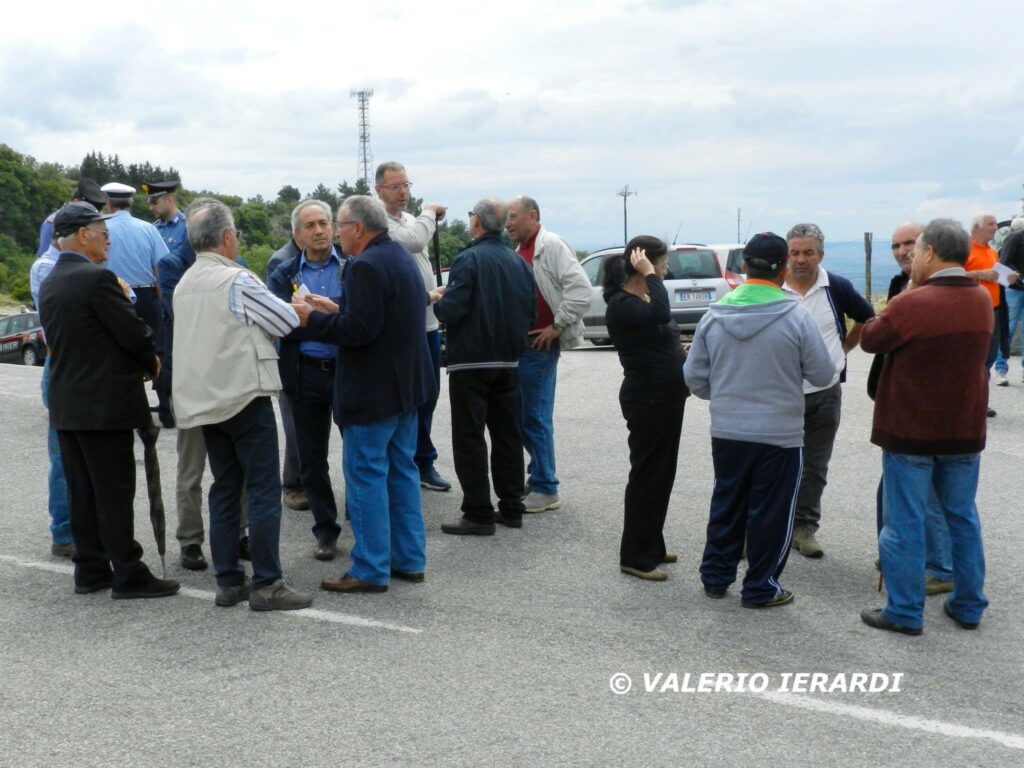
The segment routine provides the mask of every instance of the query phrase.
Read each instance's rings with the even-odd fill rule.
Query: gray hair
[[[525,212],[533,211],[537,213],[537,220],[540,221],[540,210],[537,201],[532,197],[525,195],[520,195],[512,199],[514,201],[518,201]]]
[[[1010,232],[1016,232],[1024,229],[1024,216],[1019,216],[1012,219],[1010,226]]]
[[[221,245],[224,231],[236,228],[231,210],[226,204],[211,198],[199,198],[190,205],[186,212],[186,221],[189,242],[195,252],[214,250]]]
[[[986,218],[992,218],[998,220],[994,213],[982,211],[974,216],[971,221],[971,228],[972,232],[980,226]]]
[[[966,263],[970,250],[970,237],[959,222],[948,218],[934,219],[926,225],[920,237],[922,245],[931,247],[941,261],[950,262],[962,265]]]
[[[329,204],[319,199],[312,198],[300,202],[293,210],[291,214],[291,224],[293,232],[299,229],[299,213],[306,208],[313,206],[320,207],[329,221],[333,221],[333,214]]]
[[[508,218],[508,207],[503,201],[495,197],[488,197],[480,200],[474,207],[472,213],[477,216],[478,222],[487,233],[500,233],[506,225]]]
[[[365,195],[355,195],[346,199],[342,206],[341,210],[346,211],[349,220],[362,223],[368,231],[380,233],[388,231],[388,216],[385,208],[379,200]]]
[[[810,223],[801,223],[793,226],[789,231],[786,238],[787,242],[796,238],[812,238],[816,240],[819,253],[824,253],[824,245],[825,237],[821,229],[816,224]]]
[[[403,172],[407,169],[401,164],[394,161],[389,161],[379,164],[375,173],[375,184],[383,184],[385,173],[389,171],[396,172]]]

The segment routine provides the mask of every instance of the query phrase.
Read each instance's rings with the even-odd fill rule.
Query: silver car
[[[719,300],[734,287],[725,278],[714,251],[703,245],[677,245],[669,245],[668,268],[665,283],[669,296],[673,318],[684,332],[692,332],[712,302]],[[623,247],[599,250],[584,258],[581,264],[593,287],[590,307],[584,317],[584,336],[597,346],[610,344],[605,319],[606,306],[603,297],[602,283],[605,263],[609,258],[623,253]]]

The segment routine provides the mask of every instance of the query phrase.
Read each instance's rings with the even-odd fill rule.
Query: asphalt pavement
[[[40,369],[0,365],[0,766],[490,766],[1024,766],[1024,591],[1019,576],[1024,546],[1018,484],[1024,456],[1024,390],[1017,358],[1010,388],[994,388],[978,501],[985,538],[990,606],[978,631],[963,631],[943,615],[940,596],[927,599],[924,635],[915,638],[873,630],[860,623],[859,610],[884,604],[877,590],[874,497],[881,452],[868,442],[872,407],[863,390],[870,357],[857,351],[851,358],[840,428],[823,503],[822,560],[792,555],[781,582],[797,596],[789,607],[757,611],[741,609],[736,586],[723,601],[705,599],[697,575],[713,482],[707,403],[688,400],[676,483],[666,526],[666,541],[680,556],[665,583],[644,582],[618,573],[617,559],[627,461],[626,432],[616,399],[621,373],[614,351],[586,347],[560,360],[555,423],[562,509],[526,518],[525,527],[482,538],[444,536],[439,525],[457,517],[460,494],[423,491],[428,553],[427,581],[420,585],[395,582],[387,594],[352,596],[318,592],[312,610],[277,615],[213,606],[213,573],[181,570],[174,535],[175,439],[168,429],[158,439],[164,497],[168,504],[168,575],[183,582],[182,595],[160,600],[112,601],[108,593],[74,596],[69,562],[48,555],[46,415],[38,396]],[[305,590],[344,570],[352,541],[346,527],[339,561],[314,561],[310,512],[283,512],[281,551],[288,579]],[[454,481],[445,382],[433,426],[441,473]],[[137,531],[150,565],[157,566],[138,447]],[[332,437],[332,480],[341,499],[340,438]],[[857,681],[886,690],[851,691]]]

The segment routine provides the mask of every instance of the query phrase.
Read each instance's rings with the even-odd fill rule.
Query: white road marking
[[[275,612],[281,615],[299,618],[303,618],[370,629],[381,629],[412,634],[421,634],[424,630],[409,626],[370,619],[354,615],[314,608],[292,611]],[[8,563],[16,566],[66,575],[73,575],[73,566],[67,564],[28,560],[6,555],[0,555],[0,562]],[[212,602],[215,597],[215,592],[182,586],[179,592],[180,596]]]
[[[820,699],[806,695],[772,692],[749,694],[777,704],[810,711],[855,718],[880,724],[959,738],[987,739],[1013,749],[1024,750],[1024,736],[1002,732],[975,728],[947,722],[900,714],[892,711],[865,707]]]

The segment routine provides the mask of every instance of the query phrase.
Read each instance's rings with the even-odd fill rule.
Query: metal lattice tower
[[[358,90],[354,89],[350,91],[350,97],[358,98],[359,108],[359,137],[360,145],[358,167],[360,177],[368,186],[370,179],[370,169],[372,161],[372,155],[370,150],[368,112],[369,99],[373,94],[373,89],[366,89]]]

